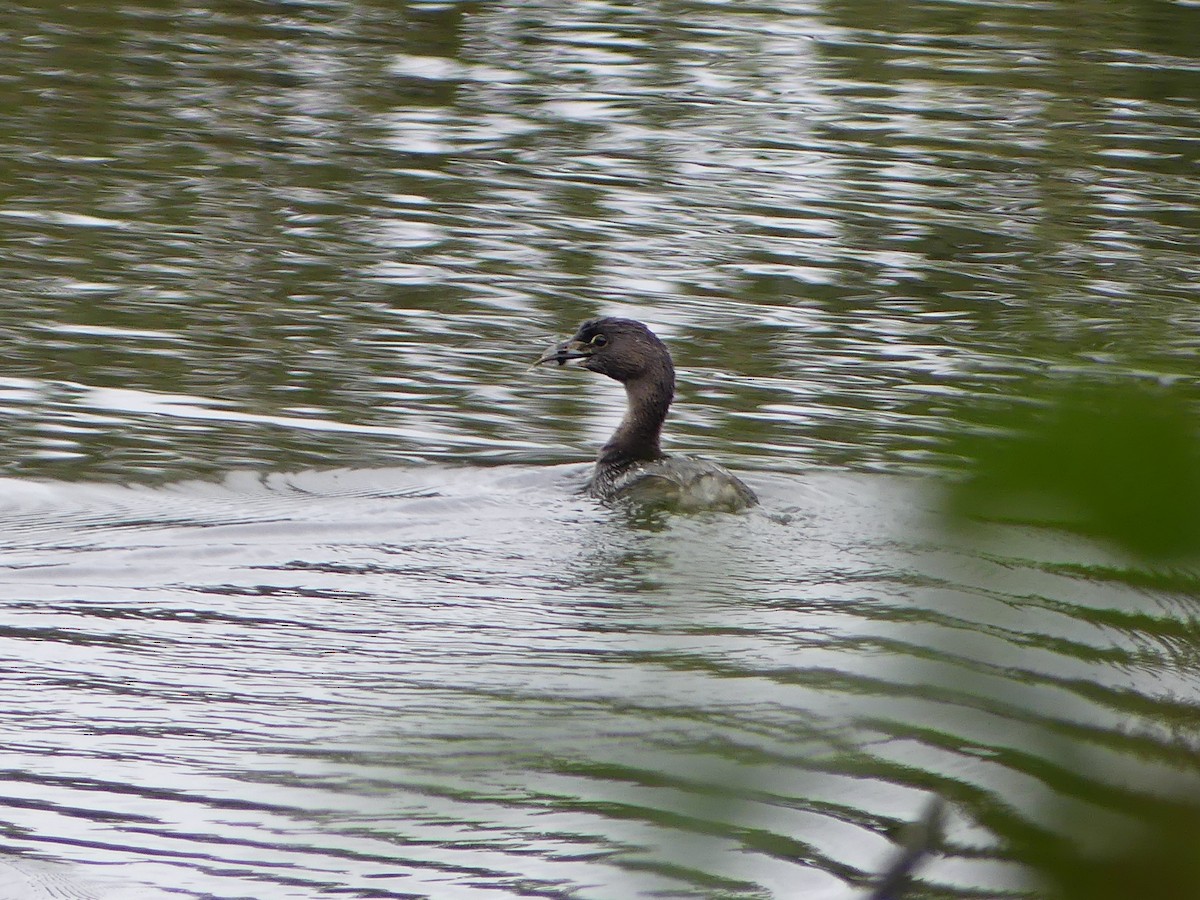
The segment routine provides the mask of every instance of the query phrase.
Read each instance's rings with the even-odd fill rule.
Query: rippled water
[[[1084,741],[1136,786],[1188,765],[1177,738],[1194,727],[1195,584],[1184,572],[1156,577],[1080,538],[1012,525],[949,535],[936,513],[955,434],[987,426],[987,410],[1044,376],[1081,373],[1194,387],[1200,275],[1200,7],[1185,2],[915,3],[320,2],[155,4],[137,1],[5,10],[0,173],[0,462],[0,642],[5,783],[0,791],[0,896],[292,898],[534,896],[847,897],[874,872],[932,792],[952,802],[945,850],[925,871],[926,897],[1017,895],[1026,883],[992,828],[1000,818],[1029,818],[1045,793],[1080,796],[1046,748],[1064,738]],[[621,413],[621,391],[583,373],[528,371],[539,350],[597,311],[645,319],[671,344],[681,379],[666,444],[736,467],[765,501],[747,516],[639,518],[578,496],[586,461]]]

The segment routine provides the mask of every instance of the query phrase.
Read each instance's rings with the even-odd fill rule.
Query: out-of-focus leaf
[[[1005,518],[1063,526],[1088,533],[1145,558],[1160,559],[1200,555],[1200,443],[1191,406],[1179,391],[1124,382],[1058,388],[1042,403],[1021,402],[986,424],[987,437],[976,434],[962,440],[957,450],[967,459],[970,474],[955,490],[953,510],[970,517]]]
[[[1184,796],[1169,800],[1144,796],[1131,801],[1122,810],[1124,825],[1108,827],[1098,834],[1095,821],[1064,822],[1061,837],[1013,842],[1017,856],[1034,870],[1048,897],[1058,900],[1127,900],[1134,897],[1144,900],[1194,900],[1200,896],[1200,798]],[[1084,842],[1090,846],[1085,850],[1078,845]]]

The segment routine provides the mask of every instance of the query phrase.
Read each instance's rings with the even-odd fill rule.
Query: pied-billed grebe
[[[582,323],[574,337],[547,350],[534,365],[556,362],[561,366],[571,362],[619,381],[626,387],[627,411],[620,425],[600,452],[586,491],[601,500],[626,499],[671,505],[687,509],[739,510],[757,504],[757,497],[751,489],[721,466],[697,458],[664,456],[659,446],[662,426],[674,396],[675,373],[671,356],[664,343],[641,322],[620,318],[593,318]]]

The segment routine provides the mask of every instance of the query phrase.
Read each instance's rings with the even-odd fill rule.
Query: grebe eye
[[[602,334],[597,334],[590,342],[591,345],[598,347],[603,347],[607,342],[606,336]]]

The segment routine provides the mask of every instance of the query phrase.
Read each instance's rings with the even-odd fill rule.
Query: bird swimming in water
[[[626,499],[687,509],[740,510],[758,503],[755,493],[734,475],[715,463],[693,457],[664,455],[659,447],[662,426],[674,396],[675,376],[671,355],[665,344],[641,322],[607,316],[584,321],[572,338],[548,349],[534,365],[572,363],[615,379],[626,387],[627,409],[621,424],[600,451],[586,492],[602,500]]]

